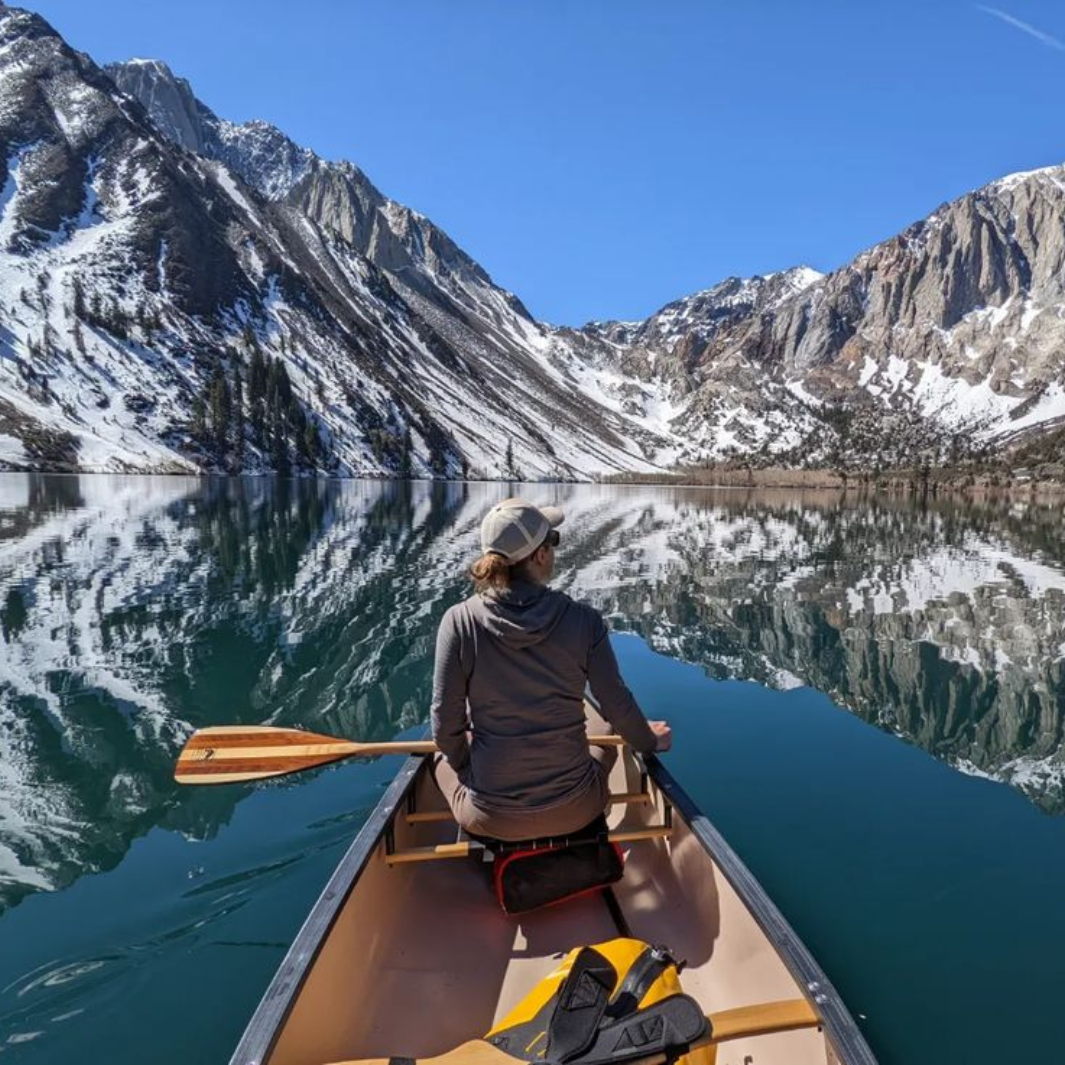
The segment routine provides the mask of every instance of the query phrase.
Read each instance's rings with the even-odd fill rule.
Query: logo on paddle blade
[[[199,756],[200,760],[207,761],[214,757],[217,749],[211,748],[205,748],[199,752]]]

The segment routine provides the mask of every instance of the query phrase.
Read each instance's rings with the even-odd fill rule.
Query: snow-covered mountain
[[[327,162],[263,121],[235,124],[217,116],[162,61],[135,60],[101,70],[34,15],[0,5],[0,463],[18,467],[147,470],[311,469],[347,474],[578,478],[743,455],[762,461],[867,465],[942,459],[1004,444],[1065,423],[1065,167],[1014,175],[961,198],[826,277],[805,266],[762,277],[731,279],[668,305],[643,322],[591,323],[579,329],[540,324],[431,220],[386,197],[350,162]]]
[[[87,57],[70,49],[41,18],[5,7],[0,10],[0,179],[0,457],[12,464],[91,469],[314,468],[342,474],[388,472],[586,477],[603,470],[652,467],[647,457],[668,441],[572,389],[545,360],[547,332],[428,221],[384,199],[350,164],[326,165],[260,126],[237,128],[179,108],[189,100],[175,89],[172,120],[161,127],[184,140],[174,142]],[[140,64],[143,85],[162,68]]]
[[[751,363],[728,349],[729,338],[758,319],[770,315],[823,277],[817,271],[805,266],[778,273],[746,279],[733,277],[697,294],[672,302],[642,322],[591,323],[578,330],[557,330],[561,354],[574,366],[592,367],[600,376],[614,367],[622,372],[617,388],[627,414],[665,425],[682,439],[674,457],[676,461],[697,461],[758,452],[776,456],[797,448],[823,425],[813,400],[762,365]]]
[[[773,453],[786,462],[820,461],[895,464],[953,459],[976,448],[1003,446],[1033,433],[1065,426],[1065,167],[1057,166],[1005,178],[942,206],[933,214],[825,277],[803,268],[753,283],[734,279],[691,300],[672,305],[644,323],[588,326],[577,336],[615,347],[632,373],[661,387],[673,411],[668,427],[689,441],[679,456]]]

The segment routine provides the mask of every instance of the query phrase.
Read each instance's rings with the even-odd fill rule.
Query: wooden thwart
[[[716,1045],[740,1038],[749,1038],[819,1026],[821,1021],[813,1007],[806,999],[793,999],[746,1006],[717,1012],[709,1015],[710,1034],[692,1044],[691,1049]],[[479,1039],[470,1041],[442,1055],[414,1060],[405,1058],[413,1065],[514,1065],[516,1059],[483,1040]],[[395,1059],[387,1058],[351,1059],[334,1065],[387,1065]],[[625,1063],[628,1065],[659,1065],[667,1060],[667,1054],[657,1054]]]
[[[486,848],[484,844],[477,841],[468,840],[453,843],[422,847],[416,847],[385,854],[386,864],[393,865],[438,860],[465,858],[474,855],[483,854]],[[664,838],[668,838],[673,830],[667,825],[656,825],[638,829],[610,831],[605,838],[612,842],[623,843]]]
[[[454,816],[450,810],[432,810],[430,811],[415,811],[407,813],[405,817],[408,824],[454,822]],[[649,793],[644,791],[617,793],[611,795],[609,801],[611,805],[637,805],[650,803],[652,799]]]

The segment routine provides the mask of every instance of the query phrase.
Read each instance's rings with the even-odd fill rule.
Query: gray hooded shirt
[[[656,738],[620,674],[603,617],[595,610],[547,587],[518,581],[509,588],[475,595],[446,611],[438,631],[431,715],[434,739],[472,795],[475,804],[488,810],[546,808],[571,799],[594,783],[595,766],[588,752],[583,704],[586,683],[600,704],[600,712],[633,748],[644,753],[655,750]]]

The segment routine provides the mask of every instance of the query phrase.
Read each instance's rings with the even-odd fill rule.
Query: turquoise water
[[[474,550],[478,517],[507,485],[278,484],[247,481],[3,475],[0,487],[0,1062],[224,1063],[286,947],[343,850],[390,780],[397,760],[345,764],[263,785],[183,790],[170,782],[172,759],[189,727],[270,720],[367,740],[410,733],[425,718],[436,620],[466,590],[460,569]],[[837,985],[884,1065],[1062,1060],[1065,833],[1060,767],[1065,552],[1059,515],[1040,511],[799,495],[531,485],[524,491],[567,508],[556,583],[608,613],[622,669],[647,712],[673,722],[677,745],[666,761],[754,871]]]

